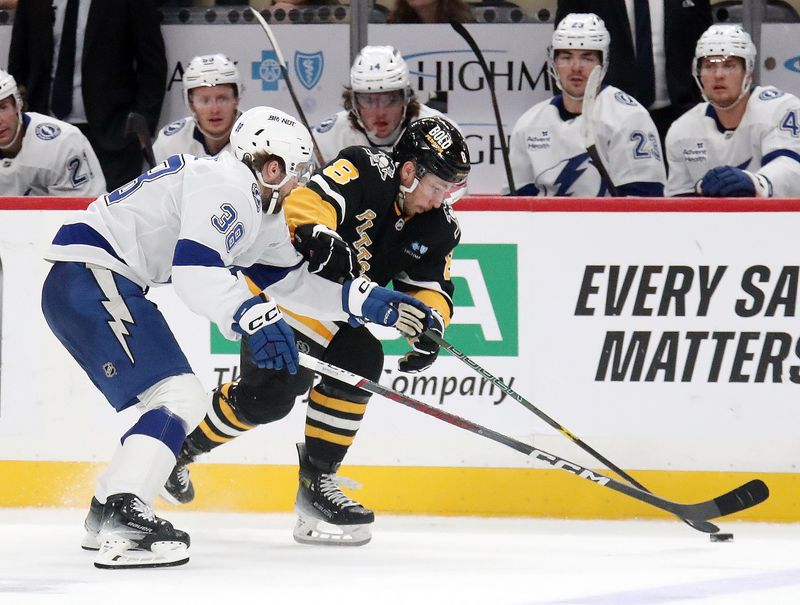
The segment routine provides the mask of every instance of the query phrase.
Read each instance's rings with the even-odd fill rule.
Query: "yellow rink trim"
[[[362,483],[365,487],[350,494],[378,512],[389,513],[615,519],[634,518],[669,518],[667,514],[608,489],[558,470],[478,468],[345,466],[341,473]],[[291,510],[297,485],[297,470],[295,465],[200,464],[192,465],[192,475],[197,491],[196,501],[185,509],[242,512],[282,512]],[[630,471],[632,475],[660,496],[682,502],[690,503],[713,498],[753,478],[762,478],[770,488],[771,496],[765,503],[730,518],[753,521],[800,522],[800,475],[787,473],[739,473],[671,471]],[[81,462],[0,461],[0,507],[55,506],[88,507],[95,479],[106,464]],[[158,509],[171,508],[159,500]]]

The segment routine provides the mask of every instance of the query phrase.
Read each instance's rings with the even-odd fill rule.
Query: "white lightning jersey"
[[[564,109],[562,95],[535,105],[519,118],[511,134],[509,156],[517,193],[523,195],[596,197],[607,196],[608,192],[584,145],[581,130],[585,116],[572,114]],[[596,147],[613,183],[623,195],[662,196],[666,178],[660,142],[656,128],[647,111],[629,95],[612,86],[606,86],[597,94],[595,109],[595,129]]]
[[[156,163],[162,162],[172,155],[181,154],[186,154],[199,157],[212,155],[206,147],[204,136],[197,126],[197,122],[193,116],[189,116],[169,124],[160,130],[153,145],[153,151]],[[230,151],[230,142],[218,152]]]
[[[694,194],[696,183],[712,168],[727,165],[763,175],[770,181],[775,197],[800,197],[800,99],[773,87],[755,87],[750,96],[741,122],[735,130],[726,130],[719,121],[715,109],[708,103],[700,103],[674,122],[667,134],[666,144],[670,173],[667,190],[668,195]]]
[[[366,146],[379,149],[391,155],[396,139],[383,144],[379,141],[370,141],[362,130],[353,127],[349,118],[349,112],[342,110],[320,123],[314,130],[314,139],[323,158],[326,162],[332,161],[342,149],[352,146]],[[449,118],[440,112],[421,103],[419,114],[414,120],[430,117],[440,117],[451,123],[458,129],[457,125]]]
[[[232,330],[233,316],[244,301],[252,297],[245,280],[229,271],[231,267],[246,267],[257,263],[269,266],[274,283],[266,292],[300,312],[324,319],[338,320],[347,318],[341,307],[341,286],[311,274],[290,241],[288,229],[282,213],[268,215],[262,214],[260,190],[251,171],[231,154],[223,154],[214,158],[197,158],[190,156],[173,156],[125,186],[98,198],[84,211],[78,212],[61,227],[45,255],[46,260],[86,262],[105,267],[145,287],[161,286],[171,282],[177,294],[192,311],[215,322],[223,335],[231,339],[239,338]]]
[[[86,137],[74,126],[43,114],[29,112],[21,114],[25,131],[20,152],[13,158],[6,157],[0,158],[0,195],[22,195],[98,196],[106,191],[106,182],[98,160]]]

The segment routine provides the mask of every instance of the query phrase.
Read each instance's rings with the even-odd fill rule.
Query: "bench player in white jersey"
[[[752,77],[756,56],[756,49],[749,35],[740,25],[718,24],[710,27],[697,42],[693,69],[696,81],[706,100],[681,116],[668,131],[666,144],[669,167],[668,196],[700,195],[712,197],[800,197],[800,99],[773,87],[752,87]]]
[[[344,109],[323,121],[315,130],[315,139],[325,163],[332,161],[343,148],[357,145],[377,148],[391,155],[394,146],[409,123],[421,118],[438,117],[445,119],[457,126],[453,121],[436,110],[419,102],[411,87],[408,66],[398,50],[390,46],[364,46],[354,61],[350,73],[350,86],[345,87],[342,96]]]
[[[184,101],[192,115],[171,123],[160,130],[153,146],[154,160],[158,163],[175,154],[188,154],[196,156],[214,156],[224,150],[230,150],[229,140],[232,127],[239,115],[239,103],[243,88],[238,68],[230,59],[220,53],[193,57],[184,72],[182,84]]]
[[[73,125],[39,113],[22,111],[23,104],[15,79],[7,72],[0,70],[0,195],[22,195],[96,196],[106,191],[106,182],[97,158],[86,137]]]
[[[419,333],[430,322],[430,309],[411,297],[378,287],[360,278],[339,283],[311,274],[291,242],[281,206],[283,199],[309,171],[312,148],[310,133],[291,116],[271,108],[257,107],[241,115],[232,134],[233,153],[211,158],[175,155],[121,188],[99,198],[60,227],[45,257],[54,263],[42,289],[42,310],[50,328],[117,412],[135,405],[143,414],[124,435],[106,471],[99,477],[86,521],[85,549],[99,550],[95,565],[102,568],[171,566],[188,562],[189,536],[153,514],[151,504],[170,473],[185,438],[206,414],[210,401],[157,307],[146,298],[147,289],[171,283],[188,309],[214,322],[228,339],[244,338],[256,367],[297,372],[298,358],[294,334],[285,322],[272,296],[317,316],[342,320],[352,316],[393,326],[401,319]],[[230,270],[258,265],[273,273],[267,292],[253,296],[244,280]]]
[[[604,182],[589,156],[581,135],[581,127],[587,116],[582,114],[584,93],[588,77],[594,67],[600,64],[604,75],[608,67],[610,37],[603,21],[596,14],[568,14],[554,31],[548,57],[550,71],[562,93],[549,100],[538,103],[522,115],[514,126],[510,139],[509,157],[518,195],[569,196],[595,197],[608,195],[608,184]],[[662,196],[666,177],[657,130],[646,109],[631,97],[613,86],[604,86],[597,94],[593,118],[597,151],[620,195],[647,196]]]

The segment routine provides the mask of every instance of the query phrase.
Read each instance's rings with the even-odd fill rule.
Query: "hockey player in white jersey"
[[[315,130],[315,139],[325,162],[332,161],[342,149],[353,145],[374,147],[391,154],[393,147],[409,123],[421,118],[440,117],[454,124],[448,117],[420,102],[411,89],[408,66],[398,50],[390,46],[364,46],[354,61],[350,73],[350,86],[345,88],[342,97],[344,109],[323,121]]]
[[[510,139],[509,157],[518,195],[569,196],[595,197],[608,195],[609,185],[604,182],[589,156],[581,135],[584,119],[593,120],[597,151],[613,183],[622,196],[662,196],[666,178],[661,147],[656,127],[647,111],[636,100],[613,86],[603,86],[597,94],[593,116],[583,115],[583,99],[588,77],[594,67],[600,65],[604,75],[608,67],[610,36],[603,21],[595,14],[568,14],[554,31],[548,57],[550,71],[562,93],[549,100],[538,103],[522,115],[514,126]]]
[[[45,257],[54,263],[42,289],[42,310],[50,328],[117,412],[135,405],[143,414],[125,434],[106,471],[99,477],[86,521],[85,549],[100,550],[94,564],[101,568],[171,566],[188,562],[189,535],[154,515],[150,505],[170,473],[185,437],[203,418],[211,402],[157,307],[146,298],[147,289],[170,283],[189,310],[214,322],[228,339],[244,338],[256,367],[297,371],[298,358],[294,334],[284,321],[272,295],[316,316],[342,320],[350,316],[387,325],[410,321],[419,332],[429,324],[430,309],[406,295],[380,288],[360,277],[340,284],[311,274],[291,243],[280,203],[309,171],[312,148],[310,134],[295,118],[272,108],[256,107],[240,116],[231,136],[233,153],[210,158],[175,155],[121,188],[99,198],[60,227]],[[252,295],[245,282],[230,269],[262,264],[275,275],[267,294]]]
[[[710,27],[699,39],[696,48],[693,71],[706,102],[699,104],[679,118],[668,131],[666,144],[669,167],[668,196],[699,195],[710,197],[800,197],[800,99],[773,87],[752,87],[752,76],[756,58],[756,49],[749,35],[741,26],[733,24],[718,24]]]
[[[230,150],[229,140],[232,127],[240,113],[239,104],[243,88],[238,68],[229,58],[220,53],[193,57],[184,72],[182,84],[184,101],[191,115],[171,123],[160,130],[153,146],[154,160],[158,163],[175,154],[188,154],[196,156],[216,155],[224,150]]]
[[[97,158],[87,139],[75,126],[48,116],[33,112],[22,112],[23,104],[15,79],[7,72],[0,70],[0,195],[22,195],[96,196],[106,191],[106,182]]]

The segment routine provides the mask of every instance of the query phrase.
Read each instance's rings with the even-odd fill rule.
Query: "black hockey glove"
[[[433,364],[437,357],[439,352],[440,346],[423,334],[409,341],[413,349],[398,361],[398,366],[400,371],[408,373],[417,373],[425,370]],[[444,330],[444,322],[440,314],[436,311],[432,309],[432,321],[430,329],[440,336],[443,336]]]
[[[295,231],[295,247],[308,262],[308,271],[333,282],[342,283],[349,279],[355,279],[360,274],[360,268],[355,250],[340,237],[338,233],[321,224],[304,224],[297,227]]]

